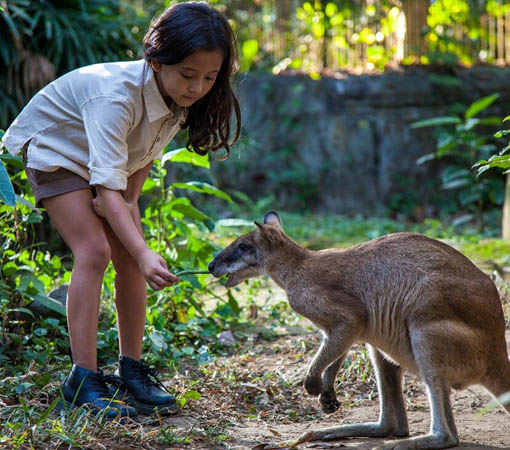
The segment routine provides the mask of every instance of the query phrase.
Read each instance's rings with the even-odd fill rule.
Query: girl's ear
[[[162,66],[160,62],[153,60],[151,60],[151,66],[152,68],[155,72],[159,72],[161,70],[161,66]]]

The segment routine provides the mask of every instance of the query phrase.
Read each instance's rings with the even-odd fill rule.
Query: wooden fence
[[[300,69],[314,71],[346,69],[364,71],[399,64],[406,61],[413,62],[423,61],[422,57],[429,54],[431,40],[426,37],[429,6],[434,3],[424,0],[351,0],[351,15],[337,22],[327,15],[326,6],[329,2],[341,6],[341,1],[308,2],[312,7],[307,16],[303,9],[304,2],[300,0],[248,1],[239,0],[239,9],[228,8],[224,11],[236,24],[240,44],[249,39],[257,40],[259,52],[253,64],[267,66],[273,65],[275,74],[292,66],[297,62]],[[444,41],[441,45],[443,50],[451,47],[452,52],[462,54],[459,59],[463,62],[510,65],[510,10],[497,18],[484,11],[480,16],[475,38],[465,24],[451,24],[443,27]],[[312,25],[315,21],[319,30],[322,25],[325,29],[324,35],[314,34]]]

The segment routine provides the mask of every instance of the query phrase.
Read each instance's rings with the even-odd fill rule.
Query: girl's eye
[[[181,76],[186,79],[191,79],[192,77],[193,76],[186,75],[181,73]]]

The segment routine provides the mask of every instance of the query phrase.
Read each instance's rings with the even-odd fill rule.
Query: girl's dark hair
[[[223,54],[223,62],[214,84],[210,91],[190,107],[183,128],[188,128],[189,138],[186,146],[199,154],[205,154],[209,150],[214,151],[225,147],[227,154],[224,159],[229,155],[231,145],[239,139],[241,127],[241,115],[238,101],[231,87],[230,78],[238,70],[236,40],[231,28],[224,16],[204,2],[186,2],[173,5],[154,21],[143,40],[144,58],[148,64],[153,60],[163,64],[172,65],[180,62],[197,50],[215,51],[219,49]],[[234,110],[236,117],[235,133],[230,142],[231,126],[231,117]]]

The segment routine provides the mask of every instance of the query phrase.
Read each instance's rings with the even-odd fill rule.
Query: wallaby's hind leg
[[[327,428],[313,432],[313,436],[311,440],[334,440],[349,437],[384,437],[395,436],[399,437],[408,436],[408,424],[402,390],[401,379],[402,381],[402,368],[388,361],[379,350],[367,345],[376,375],[379,393],[380,409],[381,409],[379,422],[375,423],[353,424]]]
[[[347,353],[344,353],[323,372],[322,379],[322,391],[319,397],[319,402],[323,411],[329,414],[335,412],[340,407],[340,403],[337,399],[336,391],[334,386],[338,372],[344,361]]]
[[[426,331],[423,333],[419,332],[411,333],[411,344],[417,365],[426,387],[431,410],[431,420],[430,433],[426,435],[408,439],[400,440],[380,446],[375,450],[391,450],[395,449],[402,450],[436,450],[450,448],[458,445],[459,441],[450,402],[450,388],[445,379],[437,374],[439,371],[433,365],[434,358],[431,354],[432,350],[430,346],[423,343],[430,342],[426,339],[430,333]]]
[[[459,442],[455,425],[449,397],[450,391],[449,387],[442,380],[434,379],[429,380],[425,379],[431,410],[431,414],[432,418],[430,432],[428,435],[407,439],[395,441],[376,448],[375,450],[435,450],[444,449],[457,446]]]

